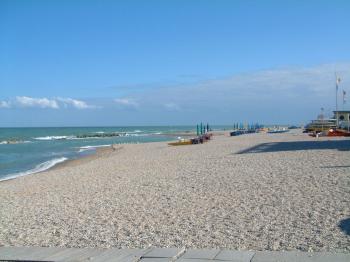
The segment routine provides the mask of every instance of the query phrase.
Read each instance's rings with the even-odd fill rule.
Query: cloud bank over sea
[[[90,119],[97,120],[97,124],[121,125],[156,124],[191,124],[202,120],[214,122],[220,124],[228,124],[235,121],[254,121],[268,123],[298,123],[314,118],[322,106],[329,115],[335,106],[335,72],[340,77],[339,94],[340,107],[348,108],[347,104],[342,105],[342,89],[350,94],[350,62],[343,62],[304,67],[287,67],[234,74],[229,76],[210,79],[204,79],[188,83],[170,84],[166,83],[145,89],[134,86],[130,91],[123,89],[124,96],[116,95],[112,97],[84,99],[56,97],[52,98],[44,96],[40,98],[28,97],[20,94],[16,97],[8,99],[0,99],[0,115],[10,111],[18,112],[24,109],[42,109],[36,113],[41,114],[45,117],[51,113],[46,110],[55,111],[55,116],[64,108],[66,119],[89,114]],[[76,124],[88,124],[81,122],[79,118]],[[68,109],[72,114],[66,115]],[[123,87],[118,85],[117,89]],[[85,109],[90,109],[88,113]]]
[[[63,98],[59,97],[50,99],[45,97],[39,98],[30,97],[26,96],[18,96],[13,99],[6,101],[0,101],[0,108],[38,108],[59,109],[63,107],[65,108],[70,107],[78,109],[86,109],[97,108],[93,105],[89,105],[84,101],[78,100],[70,98]]]

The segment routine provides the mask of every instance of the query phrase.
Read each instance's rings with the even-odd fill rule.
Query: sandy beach
[[[283,134],[254,134],[231,137],[226,134],[216,134],[208,144],[172,147],[163,142],[140,144],[115,145],[113,149],[104,149],[93,156],[69,162],[48,171],[11,180],[0,182],[0,245],[23,246],[100,247],[162,247],[225,248],[245,250],[290,250],[350,252],[349,220],[350,216],[350,140],[343,138],[313,138],[296,130]]]

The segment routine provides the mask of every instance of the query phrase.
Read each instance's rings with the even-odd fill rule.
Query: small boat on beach
[[[179,140],[181,141],[172,142],[168,143],[168,145],[175,146],[187,145],[191,145],[192,143],[192,141],[190,140],[185,140],[183,141]]]
[[[327,134],[328,137],[350,137],[350,132],[346,130],[340,129],[330,129]]]
[[[317,132],[310,132],[309,135],[313,137],[326,137],[324,136],[331,137],[350,137],[350,132],[346,130],[338,129],[331,129],[327,131]]]
[[[289,131],[289,130],[285,128],[272,128],[274,129],[270,129],[266,132],[270,134],[285,133]]]
[[[230,136],[236,136],[244,134],[244,132],[240,130],[236,130],[231,132],[230,131]]]
[[[212,133],[206,133],[204,134],[194,138],[188,139],[184,139],[180,137],[178,138],[179,140],[175,142],[171,142],[167,144],[169,145],[174,146],[186,145],[197,144],[201,144],[211,139],[212,135]]]

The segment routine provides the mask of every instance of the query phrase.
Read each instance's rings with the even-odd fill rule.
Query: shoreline
[[[77,158],[71,159],[67,159],[66,161],[59,163],[56,165],[45,171],[64,169],[62,168],[71,167],[75,167],[89,162],[109,155],[111,153],[122,149],[122,146],[117,146],[120,144],[113,144],[107,147],[98,147],[94,148],[92,152],[88,154],[80,156]]]
[[[52,167],[42,172],[53,170],[57,169],[61,169],[67,167],[73,167],[101,158],[105,157],[116,151],[122,150],[124,145],[150,144],[161,143],[167,143],[171,142],[175,140],[175,136],[195,137],[197,135],[193,133],[177,133],[175,134],[169,134],[168,137],[169,135],[169,140],[160,142],[158,141],[147,142],[141,143],[136,143],[116,144],[112,144],[108,146],[100,146],[92,147],[94,151],[88,154],[80,156],[80,157],[73,159],[67,159],[66,161],[59,163]],[[213,133],[216,135],[223,135],[228,133],[224,131],[223,131],[214,131]],[[34,173],[36,174],[41,173],[41,172],[37,172],[39,173]],[[162,135],[167,136],[167,135],[162,134]]]
[[[103,145],[89,146],[93,152],[88,153],[79,155],[75,158],[69,158],[50,167],[44,170],[27,174],[25,175],[20,175],[6,179],[0,180],[0,183],[28,176],[35,175],[53,170],[56,170],[72,166],[77,166],[97,159],[107,155],[115,150],[119,147],[123,145],[134,144],[163,143],[167,143],[176,140],[175,136],[183,136],[187,138],[192,137],[190,138],[196,137],[196,134],[192,132],[184,132],[180,133],[162,134],[162,136],[169,136],[169,140],[163,141],[162,142],[156,141],[148,142],[144,142],[138,143],[140,142],[124,143],[107,145]],[[216,136],[226,136],[230,137],[231,130],[227,129],[228,130],[217,130],[209,132]],[[18,173],[25,173],[33,169],[23,171]],[[40,165],[47,162],[37,164]],[[289,132],[290,134],[293,132]],[[55,159],[49,160],[51,161]]]
[[[39,174],[45,172],[52,170],[59,169],[69,166],[73,166],[81,164],[85,162],[99,158],[106,154],[105,150],[106,151],[115,150],[118,146],[128,144],[134,144],[155,143],[159,143],[159,141],[153,141],[149,142],[135,142],[127,143],[113,144],[106,146],[102,145],[90,146],[90,148],[95,152],[88,153],[84,155],[79,155],[74,158],[69,158],[50,167],[44,170],[26,174],[21,176],[21,172],[22,173],[28,172],[36,168],[23,171],[17,173],[9,174],[7,175],[13,175],[14,177],[7,178],[3,179],[0,178],[0,183],[8,181],[22,177]],[[167,133],[161,135],[169,138],[170,139],[162,142],[169,143],[167,142],[175,141],[177,137],[184,137],[189,138],[196,137],[196,134],[190,131],[189,132],[171,133],[167,134]],[[228,131],[212,131],[213,134],[218,135],[222,135]],[[37,166],[50,161],[54,160],[56,159],[51,159],[51,160],[37,164]],[[149,136],[158,136],[158,134],[152,134]],[[19,174],[16,177],[15,174]]]
[[[35,168],[19,172],[18,173],[8,174],[9,178],[8,178],[0,179],[0,183],[20,178],[20,177],[24,177],[38,174],[52,170],[59,169],[70,166],[74,166],[82,164],[89,161],[103,157],[107,153],[113,151],[118,150],[118,146],[129,144],[135,144],[154,143],[158,143],[158,141],[154,141],[150,142],[146,142],[138,143],[140,142],[132,143],[128,143],[112,144],[107,146],[103,145],[89,146],[92,152],[76,156],[75,158],[71,158],[61,157],[66,158],[63,162],[59,162],[48,168],[40,171],[34,171],[30,173],[22,175],[22,173],[29,172]],[[51,160],[39,163],[36,167],[48,162],[55,160],[56,159],[51,159]],[[170,139],[174,135],[169,135],[169,141],[162,141],[167,143],[174,140]],[[189,138],[193,135],[188,134]],[[185,136],[187,134],[182,134]],[[177,135],[179,134],[174,134]]]
[[[63,162],[59,162],[48,168],[40,171],[35,172],[22,175],[21,174],[32,170],[34,169],[31,169],[17,173],[11,174],[8,175],[13,175],[8,178],[5,177],[5,179],[0,179],[0,183],[1,183],[24,177],[41,174],[41,173],[48,172],[52,170],[57,170],[62,169],[66,167],[74,167],[105,156],[114,151],[119,150],[119,149],[118,145],[122,145],[123,144],[112,144],[108,146],[95,146],[97,147],[92,146],[90,150],[91,150],[91,152],[81,155],[79,155],[75,158],[66,158]],[[42,164],[48,162],[48,161],[38,164],[37,166]],[[15,176],[15,174],[19,174],[20,175]],[[51,161],[54,160],[53,158]]]

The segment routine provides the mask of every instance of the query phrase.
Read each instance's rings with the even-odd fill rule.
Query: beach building
[[[331,129],[335,129],[337,125],[336,124],[336,120],[334,119],[319,119],[315,120],[311,120],[311,122],[305,126],[305,131],[308,132],[320,132],[327,131]]]
[[[311,122],[305,126],[305,131],[308,132],[317,132],[315,133],[327,131],[331,129],[336,129],[337,125],[337,122],[335,118],[325,118],[325,116],[323,112],[323,107],[322,109],[322,113],[317,116],[317,119],[313,120],[311,120]]]
[[[319,119],[313,120],[308,124],[304,127],[307,132],[320,132],[327,131],[331,129],[338,129],[349,130],[350,126],[350,110],[336,110],[338,111],[333,111],[334,114],[333,118],[328,119],[324,118],[324,115],[322,114],[318,116],[318,118]]]
[[[337,125],[340,129],[349,129],[350,125],[350,110],[340,110],[336,111],[332,111],[334,112],[334,118],[336,119]]]

